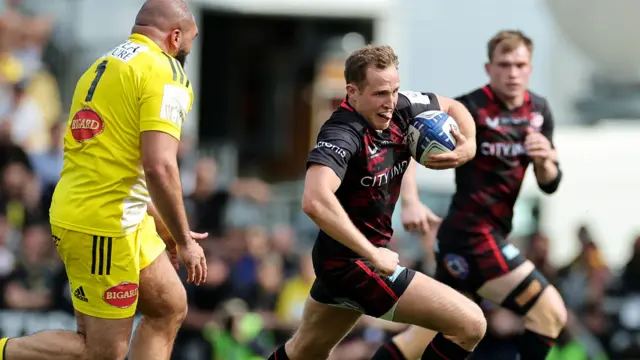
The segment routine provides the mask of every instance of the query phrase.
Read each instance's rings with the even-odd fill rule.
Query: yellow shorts
[[[135,314],[138,300],[138,288],[140,271],[152,263],[165,249],[165,245],[156,232],[154,221],[148,215],[135,231],[123,237],[115,238],[92,235],[52,226],[52,233],[59,253],[64,263],[69,280],[74,308],[81,313],[98,318],[117,319],[130,317]]]

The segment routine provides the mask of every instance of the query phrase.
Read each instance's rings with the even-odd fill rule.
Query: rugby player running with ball
[[[422,355],[424,359],[463,360],[485,335],[486,322],[479,307],[463,295],[423,274],[399,265],[398,255],[386,247],[392,236],[391,217],[398,199],[402,198],[403,207],[414,209],[416,226],[426,226],[427,210],[419,201],[415,177],[415,163],[410,155],[407,136],[409,124],[416,115],[428,110],[440,110],[448,113],[459,122],[460,132],[453,132],[458,144],[455,151],[434,156],[434,161],[428,163],[431,168],[452,168],[463,164],[473,158],[476,149],[473,119],[464,106],[457,101],[430,93],[399,92],[398,57],[389,46],[367,46],[352,53],[345,63],[346,98],[320,130],[317,144],[308,157],[302,208],[320,228],[312,253],[316,278],[305,306],[301,324],[291,339],[272,354],[270,360],[325,360],[363,314],[440,331]]]

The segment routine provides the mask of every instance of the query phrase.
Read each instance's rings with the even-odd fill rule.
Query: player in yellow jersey
[[[138,13],[131,37],[96,61],[78,81],[72,103],[65,141],[64,167],[50,209],[53,239],[64,262],[69,278],[79,331],[46,331],[24,337],[0,340],[0,360],[55,359],[111,360],[124,359],[129,349],[134,314],[136,309],[144,316],[131,342],[129,360],[165,360],[169,358],[177,331],[186,313],[186,292],[165,251],[166,246],[181,258],[189,272],[188,281],[200,284],[206,277],[206,262],[202,249],[195,241],[207,236],[190,232],[183,205],[177,158],[181,127],[193,103],[192,89],[182,66],[198,31],[193,17],[185,3],[179,0],[147,0]],[[157,235],[156,225],[160,226],[170,234],[162,239]]]

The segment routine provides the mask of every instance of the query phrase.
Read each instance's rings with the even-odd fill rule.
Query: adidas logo
[[[79,286],[74,292],[74,297],[82,301],[87,302],[88,302],[88,299],[87,299],[84,291],[82,286]]]

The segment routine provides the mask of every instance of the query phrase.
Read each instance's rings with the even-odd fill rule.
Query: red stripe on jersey
[[[492,91],[491,90],[488,85],[485,85],[482,89],[483,92],[488,96],[491,101],[494,101],[494,95]]]

